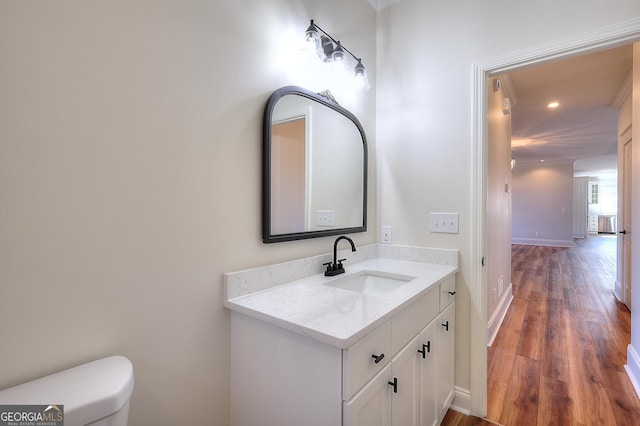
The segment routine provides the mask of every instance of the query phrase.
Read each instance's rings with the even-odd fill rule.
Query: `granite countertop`
[[[327,277],[322,274],[317,274],[288,283],[233,297],[225,297],[224,305],[231,310],[239,312],[339,348],[347,348],[417,299],[434,285],[458,271],[457,264],[448,265],[384,258],[373,258],[346,266],[346,273],[333,277]],[[331,282],[363,271],[371,271],[409,276],[415,278],[391,291],[378,294],[366,294],[330,286]]]

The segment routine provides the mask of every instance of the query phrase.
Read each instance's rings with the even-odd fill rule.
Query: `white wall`
[[[131,409],[131,426],[229,424],[229,312],[222,307],[222,273],[331,251],[333,238],[266,245],[261,244],[261,194],[262,112],[269,94],[283,85],[296,84],[315,90],[327,89],[327,82],[304,75],[291,66],[290,36],[300,40],[311,18],[363,58],[374,88],[344,103],[362,122],[375,158],[375,12],[365,0],[344,2],[339,0],[148,1],[0,1],[0,201],[0,339],[2,343],[0,389],[105,355],[122,354],[133,360],[136,380]],[[353,236],[358,246],[377,239],[375,172],[370,175],[370,232]]]
[[[608,0],[591,0],[580,3],[546,0],[526,3],[503,0],[442,2],[419,0],[402,0],[379,12],[377,131],[379,171],[379,218],[381,223],[393,226],[394,243],[460,249],[461,264],[457,293],[456,382],[460,396],[470,390],[470,329],[471,313],[481,309],[470,300],[470,292],[480,285],[471,281],[472,268],[480,259],[471,257],[473,250],[471,232],[473,171],[472,116],[475,95],[472,91],[472,65],[537,46],[568,38],[640,16],[640,3],[635,0],[619,0],[613,8]],[[426,219],[429,211],[456,211],[460,213],[460,234],[429,234]]]
[[[513,182],[513,208],[512,239],[514,243],[560,246],[573,246],[572,234],[573,230],[573,163],[560,163],[552,164],[542,163],[538,165],[518,165],[512,170]]]

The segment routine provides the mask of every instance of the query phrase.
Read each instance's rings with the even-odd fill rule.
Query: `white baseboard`
[[[566,247],[573,247],[574,245],[573,240],[553,240],[525,238],[512,238],[512,244],[533,245],[543,246]]]
[[[627,363],[624,367],[630,379],[638,397],[640,398],[640,357],[633,346],[630,343],[627,348]]]
[[[471,398],[470,391],[456,386],[455,391],[454,398],[450,407],[449,408],[453,410],[463,414],[467,416],[471,415]]]
[[[487,325],[487,345],[489,348],[492,344],[500,328],[508,310],[513,299],[513,293],[512,291],[513,287],[512,283],[510,283],[503,295],[501,299],[497,308],[490,319]]]

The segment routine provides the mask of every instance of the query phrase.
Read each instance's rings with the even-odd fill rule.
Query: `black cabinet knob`
[[[441,324],[445,329],[445,331],[449,331],[449,321],[444,322],[446,323]]]
[[[374,360],[374,361],[376,364],[380,362],[384,357],[385,356],[384,353],[379,354],[381,355],[377,355],[373,354],[372,357]]]

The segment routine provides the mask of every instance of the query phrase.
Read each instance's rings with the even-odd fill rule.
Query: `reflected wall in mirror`
[[[264,116],[263,177],[263,242],[269,243],[366,231],[367,175],[367,144],[363,128],[355,116],[331,99],[295,86],[288,86],[275,91],[268,100]]]

